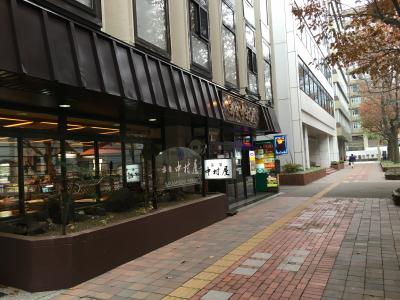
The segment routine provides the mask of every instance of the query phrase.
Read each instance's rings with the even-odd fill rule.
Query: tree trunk
[[[400,162],[400,156],[398,142],[398,132],[397,127],[393,126],[390,131],[390,135],[391,153],[391,161],[398,163]]]

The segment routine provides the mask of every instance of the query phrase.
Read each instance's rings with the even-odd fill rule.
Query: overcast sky
[[[353,7],[360,4],[361,3],[356,3],[356,0],[341,0],[343,7],[343,9],[345,9],[349,7]],[[363,2],[362,0],[361,2]]]

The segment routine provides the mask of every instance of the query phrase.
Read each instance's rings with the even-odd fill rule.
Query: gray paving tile
[[[272,254],[270,253],[261,252],[257,252],[255,253],[250,257],[257,259],[267,260],[272,257]]]
[[[211,290],[200,299],[202,300],[228,300],[233,294],[231,293],[219,291],[213,290]]]
[[[232,273],[234,274],[247,276],[251,276],[255,274],[257,270],[258,269],[253,268],[237,267]]]
[[[241,264],[245,266],[256,267],[258,268],[265,264],[266,260],[252,259],[248,259],[246,260]]]
[[[284,263],[280,265],[276,268],[279,270],[284,270],[288,271],[297,272],[299,270],[301,266],[297,264],[290,264]]]

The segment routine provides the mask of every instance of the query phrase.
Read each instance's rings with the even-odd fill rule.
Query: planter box
[[[326,169],[321,169],[312,172],[295,174],[279,174],[279,183],[282,185],[306,185],[325,176],[326,176]]]
[[[344,165],[345,167],[344,163],[340,163],[338,164],[334,164],[330,166],[333,168],[339,170],[344,169]]]
[[[105,226],[65,236],[47,237],[33,237],[10,234],[0,233],[0,283],[33,292],[68,288],[87,280],[187,235],[221,220],[225,218],[228,208],[226,194],[216,194],[207,197],[160,210],[146,215],[125,220]]]
[[[385,179],[388,180],[400,180],[400,168],[388,168],[385,173]]]

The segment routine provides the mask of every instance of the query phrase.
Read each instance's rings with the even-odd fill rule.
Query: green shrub
[[[341,162],[336,161],[331,161],[331,165],[337,165]]]
[[[302,165],[293,163],[288,163],[282,167],[283,173],[294,173],[298,172],[303,171],[303,169]]]

